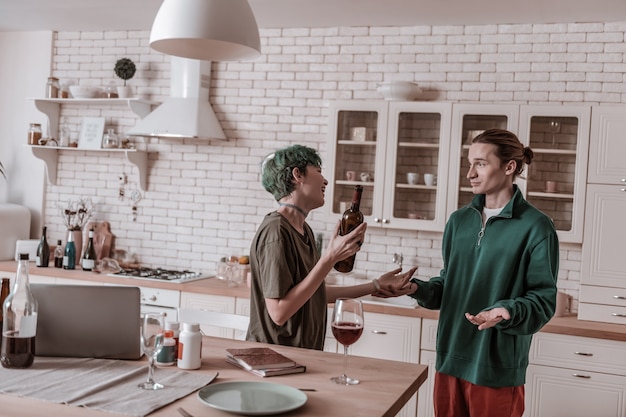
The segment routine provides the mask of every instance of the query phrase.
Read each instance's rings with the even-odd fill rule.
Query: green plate
[[[308,397],[301,391],[292,387],[280,384],[266,382],[244,381],[236,381],[208,385],[197,392],[200,401],[216,409],[241,415],[270,415],[282,413],[297,409],[306,403]]]

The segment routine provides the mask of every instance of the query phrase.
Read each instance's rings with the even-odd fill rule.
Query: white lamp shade
[[[164,0],[154,20],[150,38],[150,46],[155,50],[170,55],[193,59],[211,61],[235,61],[243,59],[253,59],[260,55],[260,42],[258,28],[256,21],[247,0]]]

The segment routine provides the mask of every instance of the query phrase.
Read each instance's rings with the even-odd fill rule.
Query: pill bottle
[[[176,343],[175,350],[175,358],[178,358],[178,348],[180,332],[180,323],[175,321],[167,321],[165,325],[165,330],[171,330],[173,333],[173,339],[174,339]]]
[[[200,327],[198,323],[183,323],[183,328],[179,338],[179,345],[177,365],[179,369],[185,369],[189,370],[198,369],[201,367],[202,336],[200,332]]]
[[[176,364],[176,357],[175,353],[176,349],[176,342],[173,336],[174,334],[172,330],[164,330],[164,336],[163,345],[161,351],[157,355],[156,360],[156,364],[162,366],[168,366]]]

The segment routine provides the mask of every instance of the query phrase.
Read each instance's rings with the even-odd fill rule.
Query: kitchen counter
[[[134,285],[143,287],[167,289],[202,294],[219,295],[243,298],[249,298],[249,290],[245,285],[233,288],[228,286],[225,281],[215,278],[211,278],[185,283],[172,283],[124,277],[112,277],[107,275],[79,270],[65,270],[51,267],[47,268],[38,268],[32,263],[28,273],[32,276],[43,276],[57,278],[73,279],[101,283],[124,285]],[[541,330],[544,332],[619,341],[626,341],[626,325],[578,320],[576,314],[564,317],[554,318]],[[415,308],[397,307],[392,305],[364,304],[364,310],[370,312],[438,320],[438,312],[421,308]],[[13,276],[16,270],[17,263],[13,261],[2,261],[0,265],[0,276]]]

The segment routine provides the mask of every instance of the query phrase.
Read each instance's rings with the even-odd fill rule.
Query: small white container
[[[377,89],[378,93],[382,95],[384,99],[389,101],[394,100],[402,100],[411,101],[416,99],[419,94],[421,94],[421,90],[417,83],[402,81],[392,81],[390,82],[385,82],[378,85]]]
[[[201,365],[202,337],[200,331],[200,327],[198,323],[183,323],[183,329],[179,336],[178,357],[177,364],[178,368],[188,370],[199,369]]]

